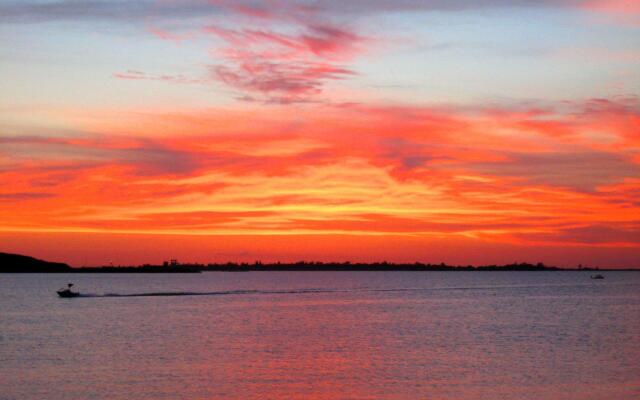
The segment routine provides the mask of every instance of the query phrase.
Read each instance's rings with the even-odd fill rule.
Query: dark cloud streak
[[[497,176],[521,178],[533,183],[563,187],[585,192],[594,192],[598,186],[619,182],[625,177],[635,177],[640,176],[640,165],[634,163],[623,155],[607,152],[589,151],[581,152],[507,153],[507,160],[502,162],[469,163],[465,166],[472,170]]]
[[[0,21],[6,22],[23,23],[58,21],[106,20],[127,21],[137,20],[151,17],[172,19],[194,17],[206,17],[229,13],[241,14],[247,16],[266,18],[271,18],[276,14],[296,15],[310,12],[333,15],[368,15],[380,13],[398,12],[460,11],[476,9],[534,7],[573,7],[587,4],[585,0],[395,0],[342,1],[332,0],[298,1],[281,1],[276,4],[279,11],[266,10],[258,1],[216,1],[194,0],[168,1],[139,0],[133,1],[67,0],[44,2],[31,0],[4,2],[0,4]]]
[[[52,193],[32,192],[18,192],[16,193],[0,193],[0,201],[15,201],[30,200],[45,199],[49,198],[56,197],[56,195]]]
[[[614,243],[635,244],[640,244],[640,223],[636,222],[629,223],[611,223],[607,225],[603,224],[596,224],[567,228],[563,228],[551,233],[540,233],[518,234],[517,236],[526,240],[535,241],[556,242],[565,242],[587,244],[610,244]]]
[[[63,0],[50,2],[22,1],[7,2],[0,4],[0,21],[18,23],[30,23],[60,21],[96,21],[100,20],[111,21],[136,21],[151,17],[166,18],[202,17],[213,16],[223,11],[206,1],[199,1],[161,2],[151,0],[127,1],[73,0]]]

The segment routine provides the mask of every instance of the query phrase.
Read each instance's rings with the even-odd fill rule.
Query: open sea
[[[198,274],[0,274],[0,400],[109,399],[605,399],[640,399],[640,272],[604,272],[605,280],[590,280],[590,272],[207,272]],[[60,299],[54,291],[71,281],[87,297]]]

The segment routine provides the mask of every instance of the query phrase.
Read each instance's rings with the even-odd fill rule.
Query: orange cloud
[[[86,111],[60,116],[85,135],[49,137],[15,136],[1,138],[3,165],[0,175],[5,184],[0,192],[1,231],[206,235],[320,235],[327,238],[339,235],[418,237],[428,240],[473,240],[517,246],[608,246],[617,248],[638,247],[640,175],[636,98],[623,98],[529,106],[459,107],[375,106],[356,105],[298,106],[293,114],[290,107],[256,107],[249,122],[242,110],[217,110],[167,113],[130,111]]]

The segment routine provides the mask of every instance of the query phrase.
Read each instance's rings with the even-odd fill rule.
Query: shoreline
[[[435,264],[418,262],[410,263],[372,262],[374,263],[301,261],[290,263],[277,262],[273,263],[265,263],[258,261],[251,263],[242,262],[210,263],[206,264],[196,263],[180,263],[176,260],[166,261],[161,264],[86,266],[80,267],[73,267],[64,263],[44,261],[28,256],[6,253],[0,253],[0,273],[190,273],[213,272],[307,272],[338,271],[419,272],[452,271],[521,271],[525,272],[570,271],[574,272],[587,271],[640,271],[640,268],[616,268],[584,267],[580,265],[576,268],[565,268],[553,266],[548,266],[540,262],[534,264],[525,262],[500,265],[495,264],[474,266],[475,265],[450,265],[443,263]]]

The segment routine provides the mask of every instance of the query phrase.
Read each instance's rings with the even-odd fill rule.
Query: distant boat
[[[57,293],[60,297],[64,298],[68,298],[79,297],[81,293],[72,291],[71,289],[73,285],[72,283],[67,284],[67,288],[63,288],[57,291]]]
[[[604,279],[604,276],[600,274],[595,274],[597,275],[591,275],[591,279]]]

